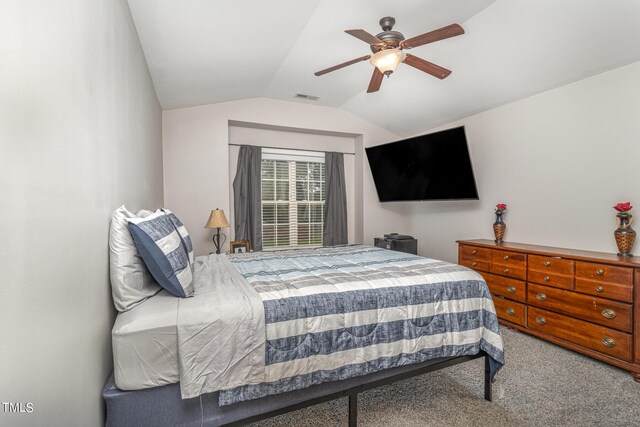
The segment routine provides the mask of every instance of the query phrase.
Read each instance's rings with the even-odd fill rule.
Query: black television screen
[[[459,127],[430,134],[415,137],[382,145],[366,148],[366,152],[380,202],[431,200],[471,199],[479,199],[466,139],[464,127]]]

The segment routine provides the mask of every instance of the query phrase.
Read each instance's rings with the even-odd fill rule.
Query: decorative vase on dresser
[[[640,260],[613,254],[505,242],[497,243],[490,240],[459,241],[459,264],[472,268],[483,276],[492,294],[498,319],[502,324],[626,370],[632,373],[636,381],[640,382]]]
[[[506,224],[503,221],[503,215],[507,208],[507,205],[501,203],[496,205],[495,213],[497,218],[493,224],[493,229],[495,237],[495,242],[498,243],[502,242],[503,240],[506,228]]]
[[[619,213],[617,216],[619,220],[619,227],[614,231],[614,235],[618,249],[618,255],[627,257],[632,256],[631,251],[633,247],[636,236],[636,232],[630,227],[632,215],[627,213],[628,214]]]
[[[623,203],[619,203],[614,206],[614,209],[618,212],[617,217],[619,221],[619,227],[614,231],[614,235],[618,249],[618,255],[621,256],[628,257],[632,256],[631,252],[636,236],[636,232],[631,227],[632,214],[630,212],[633,207],[630,202],[625,202]]]
[[[503,222],[502,217],[503,213],[498,213],[500,214],[496,214],[496,220],[493,225],[493,227],[495,238],[495,242],[499,243],[503,241],[504,236],[506,228],[506,224]]]

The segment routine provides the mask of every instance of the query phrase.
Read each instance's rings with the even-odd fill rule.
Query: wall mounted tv
[[[479,199],[468,149],[464,127],[459,127],[430,134],[415,137],[382,145],[366,148],[366,152],[380,202],[407,201]]]

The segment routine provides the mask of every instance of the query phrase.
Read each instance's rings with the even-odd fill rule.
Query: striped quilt
[[[482,349],[491,356],[492,378],[504,363],[503,347],[493,303],[486,284],[477,272],[455,264],[367,246],[354,246],[229,255],[231,262],[258,293],[264,305],[266,336],[265,359],[265,382],[242,386],[220,392],[220,404],[224,405],[306,387],[324,382],[344,379],[403,365],[422,362],[434,358],[477,354]]]

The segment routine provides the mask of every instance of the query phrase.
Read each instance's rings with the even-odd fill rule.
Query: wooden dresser
[[[458,241],[459,247],[458,263],[479,272],[485,279],[491,291],[499,320],[503,324],[629,371],[633,374],[635,380],[640,382],[640,257],[626,258],[611,254],[505,242],[498,244],[491,240]]]

